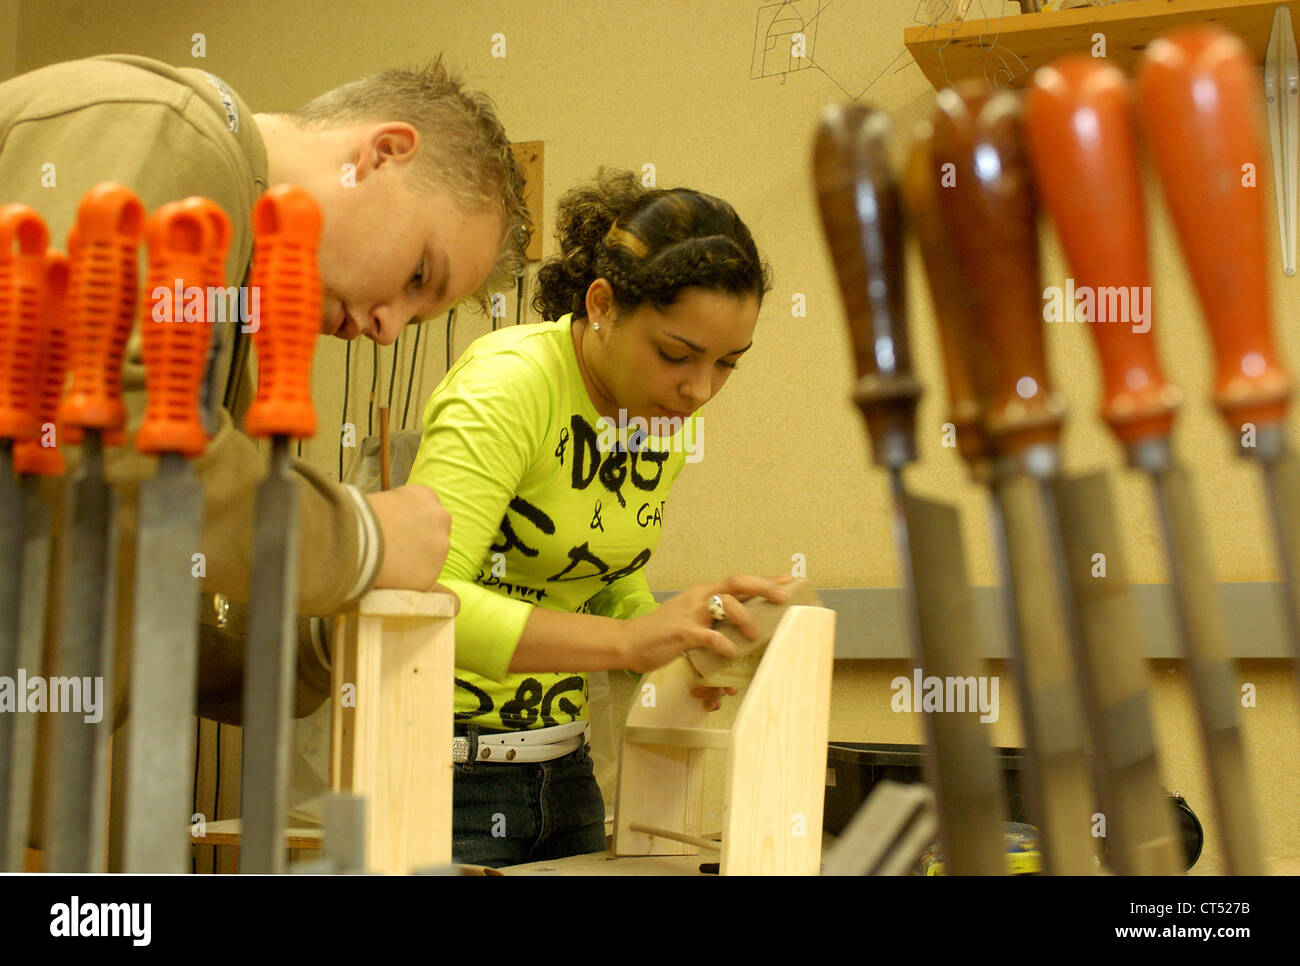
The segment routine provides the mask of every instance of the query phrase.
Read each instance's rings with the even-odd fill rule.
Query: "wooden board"
[[[371,871],[396,875],[451,862],[452,764],[455,596],[447,594],[380,590],[361,599],[357,611],[336,618],[332,638],[332,703],[331,788],[364,796],[366,812],[366,867]]]
[[[794,606],[786,612],[770,644],[732,726],[732,742],[727,754],[721,869],[722,875],[794,874],[817,875],[820,864],[835,620],[833,612],[821,607]]]
[[[526,251],[528,261],[541,261],[544,229],[544,142],[539,140],[510,144],[511,149],[516,161],[523,169],[526,185],[524,201],[532,217],[534,230]]]
[[[1263,64],[1275,7],[1289,6],[1293,20],[1300,18],[1300,0],[1163,0],[1135,0],[1125,3],[1044,13],[985,17],[972,11],[963,22],[905,28],[903,41],[930,83],[938,90],[966,77],[986,78],[995,87],[1026,87],[1034,70],[1065,54],[1090,54],[1094,33],[1105,34],[1107,60],[1130,74],[1148,44],[1157,37],[1179,27],[1198,22],[1217,22],[1242,38],[1255,61]]]

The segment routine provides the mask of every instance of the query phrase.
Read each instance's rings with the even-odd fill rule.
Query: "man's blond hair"
[[[417,69],[389,69],[328,91],[299,108],[285,113],[302,127],[321,128],[364,122],[400,121],[412,125],[421,135],[414,171],[419,186],[446,189],[464,210],[470,213],[491,205],[503,214],[505,229],[496,265],[474,298],[485,307],[489,293],[512,283],[526,267],[525,249],[534,229],[524,201],[524,177],[490,98],[481,92],[464,88],[461,79],[448,72],[439,56],[431,65]]]

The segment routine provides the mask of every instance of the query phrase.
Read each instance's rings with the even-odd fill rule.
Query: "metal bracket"
[[[823,864],[822,875],[906,875],[912,870],[924,850],[934,844],[939,833],[934,795],[927,785],[880,781],[836,842]]]

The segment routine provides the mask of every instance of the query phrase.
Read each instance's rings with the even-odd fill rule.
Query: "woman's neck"
[[[570,329],[578,365],[588,396],[598,414],[617,423],[619,409],[618,405],[603,388],[588,361],[599,354],[599,343],[593,334],[589,337],[589,320],[584,317],[572,320]]]

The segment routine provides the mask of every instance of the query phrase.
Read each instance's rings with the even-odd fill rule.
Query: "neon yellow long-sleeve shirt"
[[[553,726],[586,717],[587,681],[584,673],[508,673],[509,664],[533,607],[627,619],[656,608],[642,570],[657,546],[669,492],[685,462],[699,460],[703,426],[697,414],[671,435],[658,426],[647,436],[633,421],[620,442],[618,428],[597,414],[581,377],[567,315],[558,321],[505,327],[474,341],[439,384],[424,412],[422,441],[408,481],[432,487],[452,517],[450,548],[440,581],[460,596],[461,608],[456,620],[456,720],[501,730]]]

